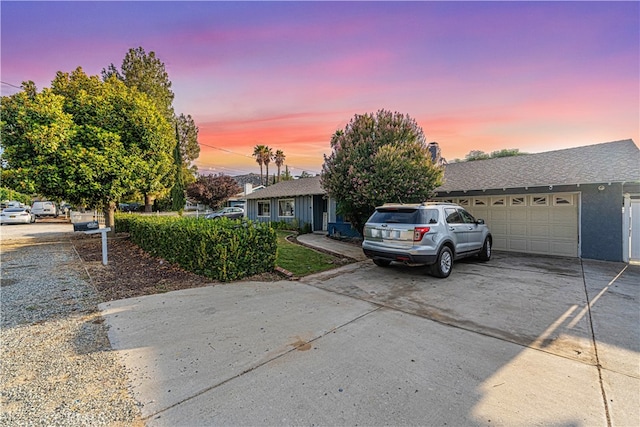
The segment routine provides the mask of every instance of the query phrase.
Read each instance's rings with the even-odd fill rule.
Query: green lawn
[[[331,269],[339,265],[337,258],[330,255],[313,250],[298,244],[289,242],[286,237],[294,233],[277,229],[277,252],[276,265],[292,273],[297,276],[302,276]]]

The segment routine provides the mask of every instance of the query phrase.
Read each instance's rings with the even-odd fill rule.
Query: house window
[[[554,206],[569,206],[573,205],[573,195],[568,194],[570,195],[555,195],[553,201]]]
[[[491,201],[491,205],[494,206],[504,206],[506,205],[506,201],[504,197],[499,197],[501,198],[492,198]]]
[[[279,217],[294,217],[295,208],[295,204],[294,199],[282,199],[284,200],[279,200],[279,211],[278,213]]]
[[[458,203],[461,207],[462,206],[468,207],[470,205],[469,200],[468,198],[461,198],[459,200],[458,198]]]
[[[548,197],[546,196],[531,196],[531,206],[548,206]]]
[[[475,207],[476,206],[486,206],[486,204],[485,200],[481,199],[474,199],[473,203]]]
[[[258,216],[261,217],[269,217],[270,215],[270,201],[258,201]]]
[[[526,206],[526,197],[522,196],[514,196],[510,198],[510,205],[513,206]]]

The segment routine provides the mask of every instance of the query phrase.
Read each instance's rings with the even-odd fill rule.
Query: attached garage
[[[484,219],[492,231],[494,249],[499,250],[551,255],[575,257],[579,257],[579,193],[552,193],[550,194],[520,194],[505,196],[481,196],[439,199],[464,206],[474,217]]]
[[[610,261],[628,261],[633,258],[637,244],[632,230],[631,207],[640,197],[640,151],[631,139],[574,148],[520,156],[454,163],[445,166],[444,184],[436,190],[434,200],[458,203],[476,217],[484,219],[491,229],[496,250],[596,259]]]

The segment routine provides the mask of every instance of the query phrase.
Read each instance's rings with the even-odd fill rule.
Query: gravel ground
[[[92,286],[73,246],[69,241],[41,243],[11,240],[2,243],[1,275],[0,372],[0,426],[142,426],[139,409],[130,394],[127,382],[127,373],[111,350],[103,320],[97,308],[98,294]]]

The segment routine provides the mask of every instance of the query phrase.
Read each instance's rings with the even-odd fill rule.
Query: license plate
[[[16,215],[10,215],[9,218],[16,218]]]
[[[382,230],[382,236],[383,238],[394,239],[399,239],[400,237],[400,231],[398,230]]]

